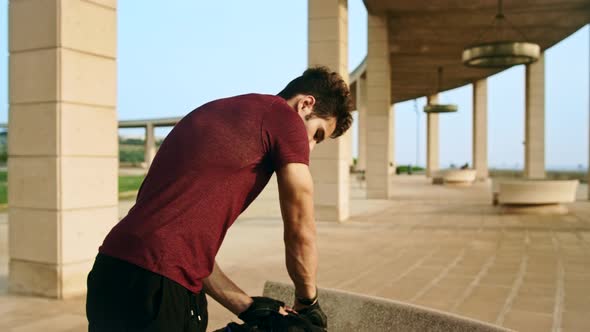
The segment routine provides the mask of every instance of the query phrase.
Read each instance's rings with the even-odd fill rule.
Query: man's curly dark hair
[[[308,69],[300,76],[291,81],[278,95],[287,100],[299,94],[305,94],[314,96],[315,100],[314,109],[312,115],[325,119],[332,117],[336,117],[336,126],[331,138],[336,138],[340,136],[349,129],[352,123],[352,117],[351,113],[353,106],[349,88],[347,84],[337,72],[332,72],[328,67],[313,67]]]

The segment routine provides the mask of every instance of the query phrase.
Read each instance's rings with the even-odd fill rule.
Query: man
[[[230,280],[215,262],[215,257],[229,227],[257,196],[276,171],[283,219],[287,269],[295,287],[295,309],[314,323],[325,327],[326,319],[317,302],[316,275],[318,262],[313,204],[313,182],[308,168],[310,151],[324,140],[342,135],[351,125],[351,101],[348,87],[338,74],[322,67],[309,69],[288,84],[277,96],[250,94],[210,102],[191,112],[178,123],[163,142],[139,191],[136,204],[106,237],[88,277],[87,313],[90,331],[205,331],[207,323],[206,293],[247,323],[253,323],[272,312],[286,314],[290,309],[271,299],[249,296]]]

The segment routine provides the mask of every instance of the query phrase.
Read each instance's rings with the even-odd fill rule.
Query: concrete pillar
[[[117,221],[118,203],[117,186],[118,156],[116,98],[116,35],[117,27],[116,0],[91,1],[75,0],[37,0],[19,1],[11,0],[9,4],[9,49],[10,87],[8,184],[9,218],[9,290],[15,292],[57,298],[64,298],[85,293],[87,274],[91,267],[98,248],[107,233]]]
[[[350,129],[343,137],[327,140],[316,147],[311,156],[311,171],[314,179],[315,191],[315,210],[317,219],[331,221],[345,221],[349,215],[350,192],[349,187],[349,166],[351,162],[351,139],[345,135],[350,135]],[[348,82],[348,13],[347,0],[308,0],[308,62],[310,66],[324,65],[339,73]]]
[[[390,55],[389,51],[387,15],[376,15],[368,13],[368,46],[367,69],[367,157],[366,174],[368,198],[387,199],[390,194],[390,172],[393,161],[393,113],[391,100],[390,63]]]
[[[147,123],[145,130],[146,130],[145,135],[145,141],[144,158],[145,166],[148,170],[155,156],[156,152],[155,128],[152,123]]]
[[[525,161],[524,174],[525,178],[545,178],[545,103],[544,54],[542,54],[538,61],[532,64],[526,66],[525,93]]]
[[[473,167],[476,171],[476,178],[479,180],[484,180],[488,178],[487,138],[487,79],[483,79],[473,83],[473,95],[472,99],[473,105],[473,133],[472,137],[473,141],[472,148],[472,163]]]
[[[426,173],[427,177],[432,177],[433,173],[439,170],[439,114],[435,113],[427,113],[427,152]],[[427,104],[434,104],[438,103],[438,94],[433,94],[435,95],[427,96]]]
[[[358,150],[357,169],[362,171],[366,170],[367,146],[367,81],[365,75],[358,78],[357,85],[357,94],[358,116]]]

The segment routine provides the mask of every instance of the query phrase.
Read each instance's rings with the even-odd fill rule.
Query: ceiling
[[[461,57],[464,47],[473,43],[498,39],[491,28],[494,17],[497,11],[497,0],[363,0],[367,9],[371,14],[386,14],[389,19],[389,46],[391,62],[392,101],[395,103],[431,94],[437,91],[437,67],[443,67],[443,81],[439,90],[443,91],[465,85],[494,74],[501,70],[469,68],[462,64]],[[542,50],[549,48],[590,22],[590,0],[505,0],[503,6],[507,20],[531,41],[540,45]],[[520,35],[512,29],[504,29],[507,39],[519,39]]]

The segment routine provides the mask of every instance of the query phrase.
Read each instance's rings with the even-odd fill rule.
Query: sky
[[[212,1],[177,0],[173,1],[118,1],[118,119],[131,119],[182,116],[204,103],[213,99],[251,92],[276,94],[293,78],[301,74],[307,64],[307,0],[286,1],[266,0],[248,1],[234,0]],[[587,25],[546,52],[546,168],[586,168],[588,163],[589,85],[589,29]],[[522,168],[524,163],[524,67],[517,65],[488,79],[488,153],[490,168]],[[441,167],[471,163],[472,86],[468,85],[439,94],[441,102],[459,104],[459,113],[440,115],[440,155]],[[420,98],[395,105],[395,154],[397,164],[424,164],[426,159],[426,144],[425,114],[420,111],[427,100]],[[366,25],[367,13],[361,0],[349,0],[349,70],[353,70],[366,55],[367,30]],[[0,123],[8,119],[7,76],[8,55],[7,44],[7,0],[0,0]],[[120,130],[121,135],[142,135],[142,130]],[[156,134],[163,137],[170,129],[162,128]],[[357,130],[353,127],[353,136],[356,143]],[[352,155],[359,153],[355,144]]]

